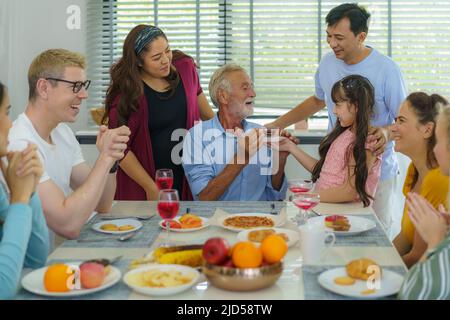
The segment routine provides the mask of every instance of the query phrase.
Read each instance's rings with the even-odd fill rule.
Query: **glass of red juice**
[[[155,178],[155,182],[157,185],[159,190],[166,189],[171,189],[173,186],[173,173],[172,169],[159,169],[156,171]]]
[[[295,219],[298,225],[306,224],[308,219],[309,214],[309,210],[317,206],[320,202],[320,194],[313,192],[304,193],[300,193],[294,194],[293,198],[293,202],[295,206],[296,206],[300,209],[298,214],[296,215]]]
[[[157,208],[159,214],[163,220],[163,225],[167,231],[167,237],[166,242],[163,243],[162,246],[171,246],[170,239],[170,225],[171,221],[175,218],[179,210],[179,198],[178,191],[174,189],[162,189],[159,193]]]
[[[293,201],[293,195],[298,194],[296,193],[301,193],[313,191],[315,185],[313,181],[308,179],[295,179],[293,180],[289,180],[288,183],[288,188],[291,193],[289,200]]]

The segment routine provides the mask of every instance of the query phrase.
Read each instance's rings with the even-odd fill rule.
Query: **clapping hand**
[[[1,168],[11,194],[10,199],[11,203],[21,202],[22,203],[28,203],[32,194],[36,189],[38,183],[43,172],[42,164],[38,155],[36,145],[29,143],[25,150],[21,151],[8,152],[7,156],[8,162],[6,166],[2,161],[1,164]]]
[[[100,153],[112,159],[112,161],[120,160],[124,157],[124,153],[127,147],[127,143],[131,132],[127,126],[122,126],[118,128],[112,129],[108,129],[106,126],[102,125],[97,136],[96,144],[98,149]]]
[[[409,216],[416,229],[416,230],[428,245],[430,247],[436,247],[447,235],[450,218],[450,214],[445,212],[445,209],[441,204],[438,212],[428,201],[421,196],[415,193],[409,193],[406,201]]]

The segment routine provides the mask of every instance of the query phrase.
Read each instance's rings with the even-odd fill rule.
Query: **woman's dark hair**
[[[0,81],[0,105],[2,104],[4,96],[5,88],[5,87]]]
[[[111,66],[110,71],[111,80],[106,95],[105,108],[105,112],[102,119],[102,123],[106,124],[109,112],[115,99],[120,96],[117,109],[118,117],[118,126],[127,124],[130,114],[138,110],[139,106],[138,99],[142,96],[144,91],[143,82],[140,73],[140,65],[142,62],[142,57],[148,50],[149,46],[157,37],[150,42],[142,51],[138,56],[135,52],[135,41],[141,31],[149,26],[146,25],[138,25],[131,30],[124,41],[122,57],[118,61]],[[170,73],[165,79],[169,84],[166,89],[169,91],[169,98],[174,94],[180,80],[179,73],[172,64],[170,68]],[[188,56],[181,51],[175,50],[173,52],[172,62],[176,60]],[[160,36],[167,40],[165,33]]]
[[[368,33],[368,23],[370,16],[366,9],[360,6],[356,3],[344,3],[334,8],[330,11],[326,17],[326,22],[328,26],[332,26],[344,18],[348,18],[350,22],[350,28],[355,36],[362,32]]]
[[[427,157],[426,164],[428,169],[435,169],[438,165],[433,149],[436,144],[435,130],[436,126],[437,118],[442,107],[448,104],[448,101],[443,97],[437,94],[433,94],[429,95],[423,92],[412,92],[406,99],[409,103],[420,124],[424,125],[430,122],[433,122],[432,134],[427,143]],[[414,168],[414,174],[412,184],[413,188],[418,179],[418,172]]]
[[[350,153],[352,153],[356,164],[354,169],[349,167],[349,178],[355,174],[355,188],[359,196],[365,207],[370,206],[370,200],[374,198],[366,192],[366,183],[368,176],[368,170],[366,160],[366,141],[368,134],[370,119],[372,115],[374,106],[374,89],[369,80],[362,76],[358,75],[351,75],[342,79],[334,84],[331,93],[332,99],[334,103],[345,101],[356,106],[356,124],[355,131],[356,137],[355,142],[350,145],[346,152],[346,160],[350,159]],[[332,144],[348,127],[342,127],[338,120],[333,130],[324,138],[319,147],[319,151],[320,159],[312,170],[312,180],[315,181],[319,178],[326,156]]]

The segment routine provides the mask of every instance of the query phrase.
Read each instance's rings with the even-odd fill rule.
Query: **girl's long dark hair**
[[[444,97],[437,94],[433,94],[429,95],[423,92],[412,92],[406,99],[417,117],[419,123],[424,125],[432,121],[433,125],[432,134],[427,143],[427,157],[426,164],[428,169],[433,169],[438,167],[437,160],[433,151],[436,141],[435,131],[437,119],[441,108],[449,103]],[[414,187],[418,179],[418,172],[414,167],[414,174],[412,183],[412,187]]]
[[[138,111],[139,105],[139,99],[143,94],[144,90],[143,83],[140,73],[140,67],[142,56],[148,49],[151,42],[147,45],[139,56],[135,53],[134,45],[136,39],[139,34],[148,25],[138,25],[131,30],[124,41],[122,57],[115,63],[111,66],[110,71],[111,80],[106,95],[105,108],[105,112],[102,119],[102,123],[106,124],[109,112],[115,99],[120,96],[117,108],[118,118],[118,126],[126,124],[132,112]],[[170,97],[174,94],[180,80],[179,73],[172,64],[170,68],[170,73],[165,79],[169,84],[167,88]],[[173,53],[172,62],[188,55],[180,51],[174,49]],[[164,33],[162,36],[167,40],[167,38]]]
[[[359,196],[365,207],[370,206],[370,200],[374,198],[366,192],[366,183],[368,176],[368,170],[366,160],[366,150],[365,146],[369,128],[370,120],[373,113],[374,103],[374,88],[368,79],[359,75],[351,75],[342,79],[334,84],[331,93],[332,99],[334,103],[345,101],[356,106],[356,133],[355,131],[356,138],[355,142],[349,146],[346,152],[346,158],[348,163],[352,151],[356,164],[354,168],[348,168],[349,172],[349,179],[355,174],[355,188]],[[337,120],[335,127],[321,142],[319,148],[320,159],[312,170],[312,180],[315,181],[319,178],[326,156],[332,144],[348,127],[342,127]]]

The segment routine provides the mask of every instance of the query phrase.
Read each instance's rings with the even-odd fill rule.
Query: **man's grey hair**
[[[230,93],[231,91],[231,82],[227,79],[227,75],[232,72],[238,71],[242,71],[246,73],[246,70],[240,66],[234,63],[228,63],[216,70],[213,74],[210,80],[208,90],[209,88],[209,93],[212,101],[215,106],[219,108],[219,104],[217,99],[217,95],[219,90],[224,90]]]

